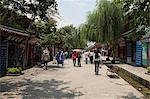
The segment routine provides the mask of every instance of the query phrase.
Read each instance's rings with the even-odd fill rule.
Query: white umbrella
[[[79,52],[83,51],[80,49],[74,49],[73,51]]]

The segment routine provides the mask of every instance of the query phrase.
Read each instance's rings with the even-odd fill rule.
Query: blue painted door
[[[136,64],[137,66],[141,66],[142,64],[142,43],[139,41],[137,41],[136,44]]]

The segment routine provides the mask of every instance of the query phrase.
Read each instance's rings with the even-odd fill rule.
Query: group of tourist
[[[81,67],[81,52],[73,51],[72,53],[73,65],[76,66],[76,63],[77,63],[78,66]],[[77,62],[76,62],[76,61],[77,61]]]
[[[41,60],[44,65],[44,69],[47,70],[47,66],[49,61],[50,61],[50,53],[47,47],[43,50],[41,57]],[[57,62],[58,67],[59,65],[60,63],[63,67],[64,63],[65,57],[67,58],[68,57],[68,53],[64,53],[61,49],[59,52],[58,51],[55,57],[55,58]]]
[[[88,60],[90,60],[90,63],[93,64],[94,62],[95,66],[95,74],[98,75],[100,66],[100,64],[102,64],[101,52],[97,49],[93,50],[95,51],[86,52],[88,51],[84,52],[85,62],[87,64],[88,64]],[[73,51],[72,54],[73,65],[76,66],[76,62],[77,60],[77,65],[80,66],[81,66],[81,55],[82,57],[81,52]]]
[[[57,51],[56,57],[55,57],[57,62],[57,66],[59,66],[60,63],[62,66],[64,65],[65,55],[63,51],[59,51],[58,53]]]
[[[85,63],[88,64],[88,60],[90,60],[90,63],[93,64],[94,62],[95,66],[95,74],[98,75],[100,66],[101,63],[102,65],[101,52],[99,50],[95,49],[95,50],[88,52],[86,51],[85,53],[84,51]],[[73,65],[76,67],[77,66],[81,67],[81,63],[82,53],[77,51],[73,51],[72,54]],[[58,51],[55,57],[57,64],[58,67],[60,63],[63,67],[64,65],[64,61],[66,56],[68,56],[66,52],[65,54],[62,50]],[[50,60],[50,56],[49,53],[50,53],[48,49],[49,48],[45,48],[43,51],[41,59],[44,65],[44,69],[48,70],[47,69],[47,64]]]

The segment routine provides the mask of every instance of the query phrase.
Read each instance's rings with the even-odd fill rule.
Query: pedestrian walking
[[[78,52],[77,57],[78,62],[78,66],[81,67],[81,52]]]
[[[98,50],[95,50],[94,54],[94,58],[95,68],[95,74],[98,75],[99,74],[99,70],[100,60],[100,52],[99,54]]]
[[[85,63],[88,64],[89,52],[86,51],[84,54],[85,59]]]
[[[76,64],[77,52],[75,51],[73,51],[72,54],[73,65],[76,66]]]
[[[59,58],[60,56],[60,52],[57,52],[56,56],[57,66],[59,66],[60,62]]]
[[[60,52],[60,57],[59,58],[60,62],[62,65],[63,66],[64,66],[64,62],[65,58],[63,51]]]
[[[45,50],[43,50],[42,59],[41,59],[44,63],[44,69],[48,70],[47,69],[47,65],[49,64],[47,64],[50,59],[49,52],[48,48],[45,48]]]
[[[69,58],[68,57],[68,51],[66,51],[65,53],[64,51],[65,59]]]
[[[92,51],[90,51],[89,55],[90,59],[90,63],[93,64],[93,62],[94,52]]]

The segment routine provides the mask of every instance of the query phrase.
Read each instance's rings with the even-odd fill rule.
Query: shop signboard
[[[148,59],[147,55],[148,49],[148,44],[147,43],[143,43],[142,46],[142,65],[147,66],[148,64]]]
[[[141,66],[142,62],[142,45],[141,41],[137,41],[136,44],[136,64],[137,66]]]

